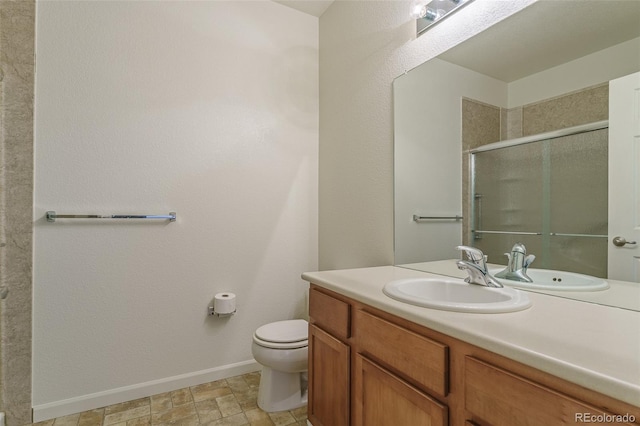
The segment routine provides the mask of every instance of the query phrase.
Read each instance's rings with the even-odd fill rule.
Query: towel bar
[[[413,221],[417,222],[421,221],[432,220],[452,220],[459,221],[463,219],[463,217],[459,215],[451,216],[425,216],[413,215]]]
[[[58,214],[54,211],[46,211],[46,220],[49,222],[54,222],[58,219],[159,219],[168,220],[171,222],[176,222],[176,212],[171,212],[167,215],[121,215],[102,215],[80,214]]]

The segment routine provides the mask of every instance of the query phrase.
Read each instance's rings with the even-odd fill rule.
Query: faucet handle
[[[525,270],[532,264],[536,257],[535,255],[531,254],[526,256],[523,263],[523,267]]]
[[[465,253],[469,260],[478,265],[485,265],[486,259],[484,253],[480,250],[476,248],[468,246],[461,246],[456,246],[456,249]]]

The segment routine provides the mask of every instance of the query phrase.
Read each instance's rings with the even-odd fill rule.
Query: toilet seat
[[[278,349],[294,349],[308,346],[308,323],[304,320],[287,320],[283,321],[279,321],[267,324],[260,327],[255,331],[253,338],[254,342],[259,345],[267,348]]]

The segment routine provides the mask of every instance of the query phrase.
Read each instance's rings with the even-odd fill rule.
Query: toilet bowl
[[[258,393],[258,407],[267,412],[284,411],[294,409],[306,405],[307,401],[308,338],[308,323],[304,320],[289,320],[270,323],[259,327],[253,335],[252,352],[254,359],[263,366]]]

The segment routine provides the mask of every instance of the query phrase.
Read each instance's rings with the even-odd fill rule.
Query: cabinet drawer
[[[465,407],[480,424],[488,424],[497,426],[518,424],[527,425],[549,425],[583,423],[585,418],[591,418],[608,413],[580,401],[502,369],[491,365],[472,357],[465,357],[464,382]]]
[[[355,314],[354,323],[357,331],[356,340],[360,351],[379,361],[409,382],[443,396],[448,395],[448,347],[444,345],[370,314],[364,311],[358,310]]]
[[[317,325],[329,332],[333,335],[344,340],[350,338],[350,305],[344,302],[315,289],[311,288],[309,291],[309,315],[312,323]]]

